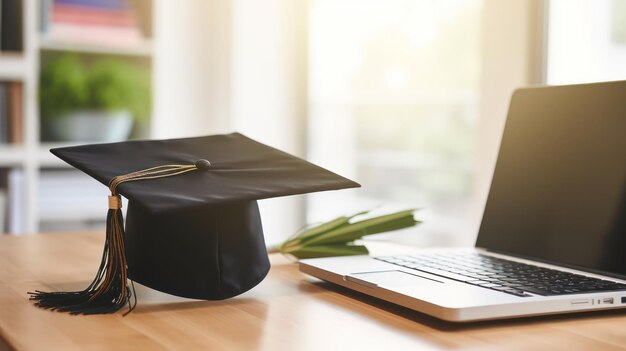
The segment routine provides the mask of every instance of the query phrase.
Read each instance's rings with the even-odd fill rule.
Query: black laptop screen
[[[488,199],[476,245],[486,249],[619,275],[626,276],[626,81],[608,83],[524,89],[518,90],[513,96]]]

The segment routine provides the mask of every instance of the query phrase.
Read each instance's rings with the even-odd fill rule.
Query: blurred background
[[[178,0],[0,0],[0,233],[19,234],[104,230],[107,188],[51,156],[49,148],[84,143],[153,138],[174,138],[238,131],[260,141],[302,157],[361,183],[363,188],[303,196],[260,201],[267,241],[271,244],[279,242],[307,223],[367,209],[383,212],[417,207],[416,217],[425,223],[402,232],[380,235],[372,240],[390,240],[420,246],[470,245],[474,242],[487,194],[511,93],[515,88],[536,84],[557,84],[626,79],[626,0]]]

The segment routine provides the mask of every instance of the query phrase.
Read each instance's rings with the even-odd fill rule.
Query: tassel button
[[[198,159],[194,164],[198,170],[203,171],[207,171],[210,169],[211,165],[210,161],[209,161],[205,159]]]
[[[108,203],[109,209],[121,209],[122,205],[121,198],[119,195],[112,195],[108,197]]]

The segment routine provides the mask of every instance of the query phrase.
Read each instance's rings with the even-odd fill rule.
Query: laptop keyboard
[[[614,282],[522,263],[476,253],[461,253],[457,252],[448,254],[443,253],[384,257],[376,257],[377,260],[459,281],[478,286],[522,297],[532,296],[529,293],[545,296],[626,290],[626,285]]]

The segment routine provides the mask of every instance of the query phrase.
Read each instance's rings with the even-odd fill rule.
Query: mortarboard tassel
[[[161,178],[174,176],[197,170],[208,170],[211,164],[206,160],[200,160],[191,165],[164,165],[150,168],[115,177],[108,183],[111,193],[109,197],[109,209],[107,214],[106,237],[101,263],[95,278],[85,290],[74,292],[45,292],[39,291],[29,292],[30,300],[36,301],[35,305],[42,308],[74,314],[101,314],[114,313],[128,303],[129,309],[124,315],[132,311],[136,304],[136,297],[132,280],[129,288],[128,284],[127,267],[124,240],[123,218],[121,208],[121,198],[117,191],[119,185],[126,182]],[[133,296],[134,302],[130,303]]]

